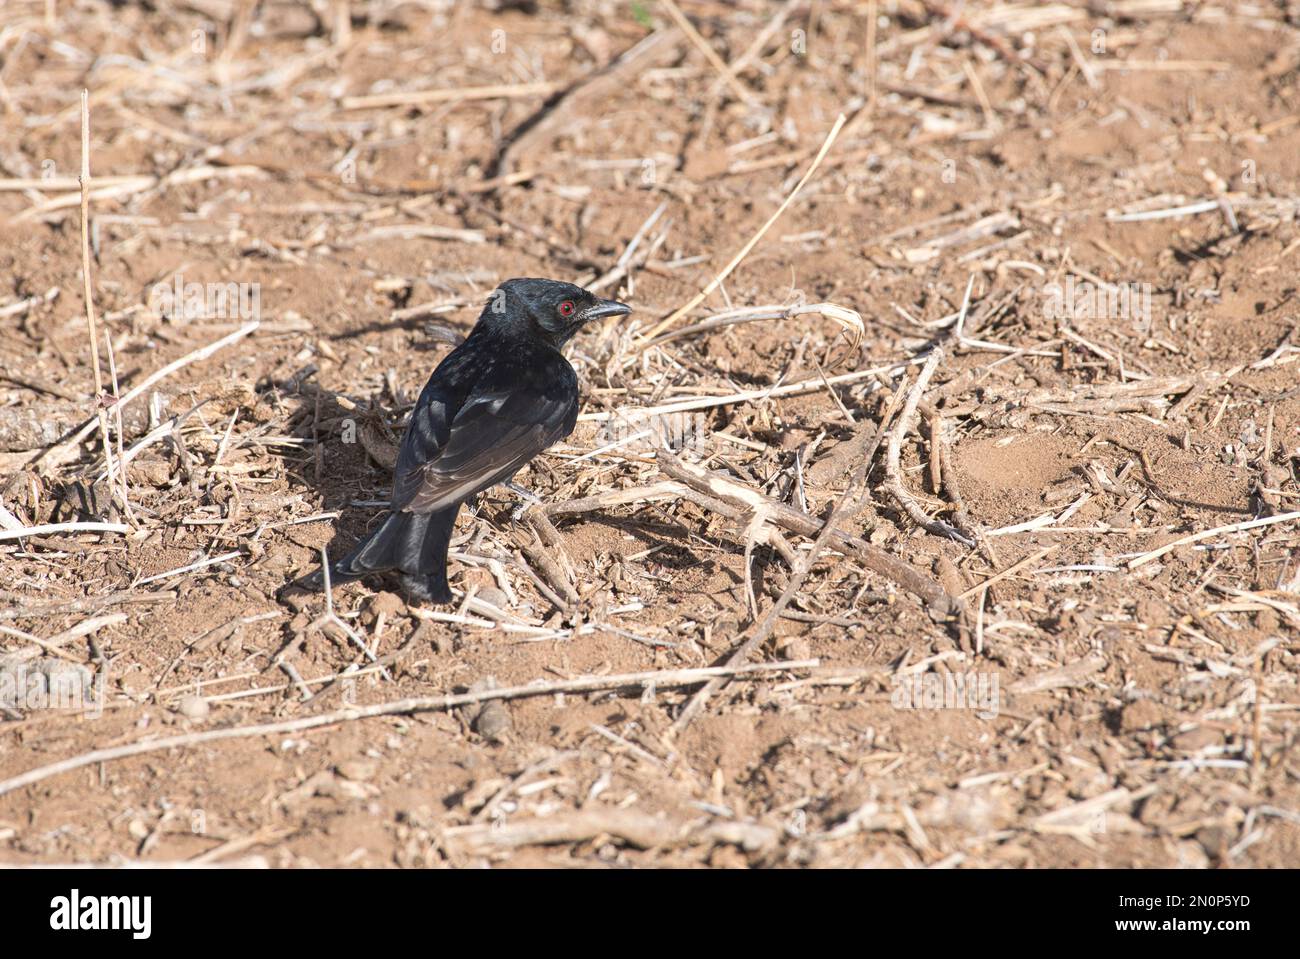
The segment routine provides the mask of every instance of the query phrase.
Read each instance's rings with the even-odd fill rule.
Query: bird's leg
[[[503,485],[524,500],[512,510],[511,517],[513,521],[519,521],[527,509],[542,502],[541,498],[527,489],[513,482],[509,481]]]

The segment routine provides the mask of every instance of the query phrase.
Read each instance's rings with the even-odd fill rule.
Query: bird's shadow
[[[325,388],[318,380],[315,367],[306,367],[283,379],[259,383],[259,390],[279,404],[294,403],[299,407],[291,416],[286,434],[304,445],[270,447],[270,452],[280,460],[290,486],[311,496],[319,505],[319,512],[333,515],[331,537],[323,552],[332,563],[343,557],[384,516],[391,491],[392,469],[401,435],[402,407],[386,408],[377,395],[359,396]],[[278,589],[276,597],[282,601],[323,592],[319,576],[322,556],[319,551],[313,564]],[[372,583],[380,584],[378,573]]]
[[[272,453],[280,457],[291,485],[314,495],[324,513],[338,513],[332,520],[332,539],[310,568],[279,588],[275,597],[282,601],[323,592],[322,558],[334,563],[345,556],[384,516],[391,493],[393,469],[410,403],[385,406],[380,400],[382,392],[358,395],[330,389],[320,384],[318,367],[310,365],[280,379],[263,379],[257,389],[278,403],[293,401],[300,405],[288,424],[290,436],[305,442],[310,455],[298,459],[286,448],[271,447]],[[440,351],[439,360],[463,341],[474,323],[454,321],[444,316],[414,315],[401,319],[388,319],[358,326],[338,336],[345,341],[397,329],[421,333],[410,344],[418,351]],[[402,590],[397,574],[377,574],[370,578],[370,585]]]

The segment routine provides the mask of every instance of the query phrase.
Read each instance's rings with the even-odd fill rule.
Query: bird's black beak
[[[595,304],[585,310],[582,315],[582,320],[586,322],[609,317],[626,315],[632,312],[632,308],[624,303],[612,300],[597,300]]]

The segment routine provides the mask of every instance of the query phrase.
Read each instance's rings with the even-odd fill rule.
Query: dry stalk
[[[719,667],[651,671],[603,676],[594,676],[500,688],[465,694],[410,698],[367,706],[350,707],[315,716],[285,721],[250,725],[139,741],[122,746],[99,749],[40,767],[0,782],[0,795],[72,770],[123,758],[224,740],[291,733],[374,717],[450,710],[469,704],[495,700],[651,686],[658,689],[688,686],[719,676],[757,676],[774,672],[813,669],[820,665],[820,660],[809,659],[750,665],[735,668]]]
[[[957,541],[968,546],[975,546],[974,542],[949,524],[930,518],[907,492],[902,482],[900,461],[902,444],[915,419],[918,405],[933,374],[942,360],[944,355],[941,347],[935,346],[932,351],[909,395],[901,413],[891,432],[887,451],[886,466],[886,488],[904,511],[919,525],[931,532]],[[931,453],[934,458],[940,454],[935,448]]]
[[[720,475],[686,463],[662,451],[658,457],[661,470],[697,491],[721,501],[741,515],[747,515],[757,506],[767,506],[772,522],[785,529],[806,536],[817,536],[824,525],[812,516]],[[946,618],[959,613],[961,606],[933,578],[901,560],[858,537],[836,530],[831,535],[833,548],[854,556],[868,568],[918,597],[938,616]]]
[[[90,164],[90,146],[88,92],[83,89],[81,99],[81,172],[79,177],[81,218],[80,227],[84,300],[94,382],[94,403],[101,436],[111,496],[116,497],[117,491],[113,490],[114,472],[106,406],[103,401],[104,395],[98,348],[97,326],[93,300],[90,267],[89,212]],[[123,501],[124,511],[130,512]]]
[[[643,335],[636,346],[638,351],[648,347],[653,339],[674,325],[716,290],[744,259],[795,199],[819,167],[836,140],[846,121],[845,115],[840,114],[808,170],[769,218],[730,261],[705,288],[687,303],[662,320]]]

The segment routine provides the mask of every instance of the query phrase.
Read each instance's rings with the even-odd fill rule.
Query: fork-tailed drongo
[[[337,582],[387,570],[399,571],[409,592],[418,599],[442,604],[452,599],[447,577],[447,549],[459,507],[487,487],[506,482],[536,455],[570,434],[575,425],[579,406],[578,378],[560,350],[582,325],[594,319],[630,313],[630,306],[598,297],[572,284],[546,279],[522,278],[505,281],[494,291],[469,336],[436,367],[416,403],[400,447],[388,516],[347,556],[331,566],[332,581]]]

